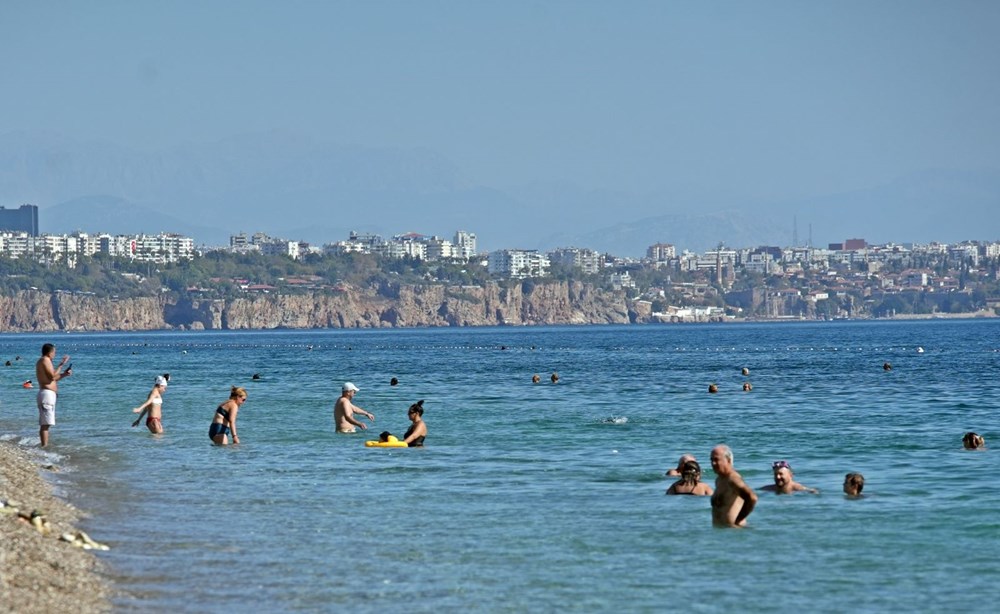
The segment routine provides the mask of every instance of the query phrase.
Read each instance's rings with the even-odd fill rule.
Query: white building
[[[536,250],[524,250],[509,249],[493,251],[488,255],[488,270],[490,274],[499,275],[506,277],[521,279],[531,277],[542,277],[548,274],[549,260],[545,255],[541,254]]]
[[[594,274],[600,272],[602,260],[600,254],[591,249],[571,248],[560,248],[548,253],[549,260],[553,264],[580,268],[585,274]]]
[[[453,242],[454,246],[454,257],[468,260],[477,254],[477,239],[476,234],[460,230],[455,233]]]
[[[676,247],[671,244],[660,243],[649,246],[647,249],[647,259],[653,262],[667,262],[676,257]]]

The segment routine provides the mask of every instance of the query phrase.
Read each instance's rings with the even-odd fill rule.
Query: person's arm
[[[712,496],[714,493],[714,489],[709,485],[707,483],[701,482],[698,487],[700,489],[695,493],[702,496]]]
[[[239,444],[239,438],[237,434],[236,425],[237,416],[239,408],[238,404],[233,403],[233,407],[229,410],[229,424],[233,442],[235,444]]]
[[[734,479],[732,486],[736,488],[739,497],[743,499],[743,504],[734,521],[734,525],[741,526],[753,510],[757,501],[757,495],[740,477],[737,484]]]
[[[64,354],[58,366],[53,367],[50,360],[45,361],[44,366],[49,377],[52,382],[58,381],[63,378],[71,376],[71,369],[64,372],[58,371],[68,362],[69,356]]]
[[[375,421],[375,416],[371,413],[364,409],[352,404],[353,410],[356,413],[366,416],[373,424]]]
[[[354,411],[360,408],[353,407],[350,405],[345,408],[344,416],[345,420],[351,424],[360,428],[363,430],[367,430],[367,425],[354,417]]]
[[[811,487],[807,487],[799,483],[795,483],[792,490],[799,491],[804,491],[808,492],[812,494],[819,494],[819,490]]]

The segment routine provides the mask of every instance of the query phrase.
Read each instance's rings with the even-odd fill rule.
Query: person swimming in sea
[[[410,447],[423,447],[425,438],[427,434],[427,428],[426,423],[421,419],[424,411],[423,406],[424,400],[421,400],[410,406],[408,410],[408,417],[411,421],[411,425],[405,433],[403,441]]]
[[[984,437],[974,432],[967,432],[963,437],[963,446],[965,449],[974,450],[985,448],[985,441]]]
[[[848,498],[859,498],[863,496],[862,492],[865,480],[862,474],[853,472],[846,474],[843,486],[843,491]]]
[[[772,463],[773,479],[774,483],[763,487],[762,490],[774,492],[777,494],[792,494],[795,492],[803,491],[815,494],[820,493],[817,489],[805,486],[795,481],[792,469],[789,463],[783,459]]]
[[[146,425],[150,432],[154,434],[163,434],[162,417],[162,393],[166,391],[168,384],[167,376],[157,376],[154,381],[154,385],[149,393],[145,402],[131,411],[140,414],[132,424],[132,428],[139,425],[144,415],[148,414],[146,421]]]
[[[209,438],[217,445],[225,446],[229,444],[229,436],[231,435],[233,444],[240,444],[236,428],[236,422],[238,411],[248,398],[245,388],[233,386],[228,400],[218,406],[215,412],[209,431]]]
[[[682,495],[711,496],[714,492],[713,488],[709,485],[701,481],[701,469],[699,463],[694,460],[688,460],[683,465],[681,472],[681,478],[669,487],[665,494],[670,495]]]

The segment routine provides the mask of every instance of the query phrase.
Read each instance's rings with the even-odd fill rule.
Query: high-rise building
[[[453,244],[453,253],[456,258],[468,259],[476,255],[477,247],[476,243],[477,239],[476,234],[460,230],[455,233]]]
[[[25,204],[16,209],[10,209],[0,206],[0,231],[5,230],[25,232],[33,236],[39,236],[38,215],[38,208],[34,205]]]

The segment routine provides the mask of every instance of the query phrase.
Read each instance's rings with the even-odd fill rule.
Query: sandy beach
[[[78,534],[75,524],[82,514],[70,505],[54,496],[52,486],[39,474],[42,469],[29,453],[8,442],[0,442],[0,558],[0,602],[4,611],[27,613],[72,612],[81,613],[110,612],[112,608],[110,601],[111,589],[101,570],[101,564],[93,551],[80,548],[60,539],[61,534]],[[43,513],[48,523],[48,534],[43,534],[17,512],[29,515],[34,511]]]

